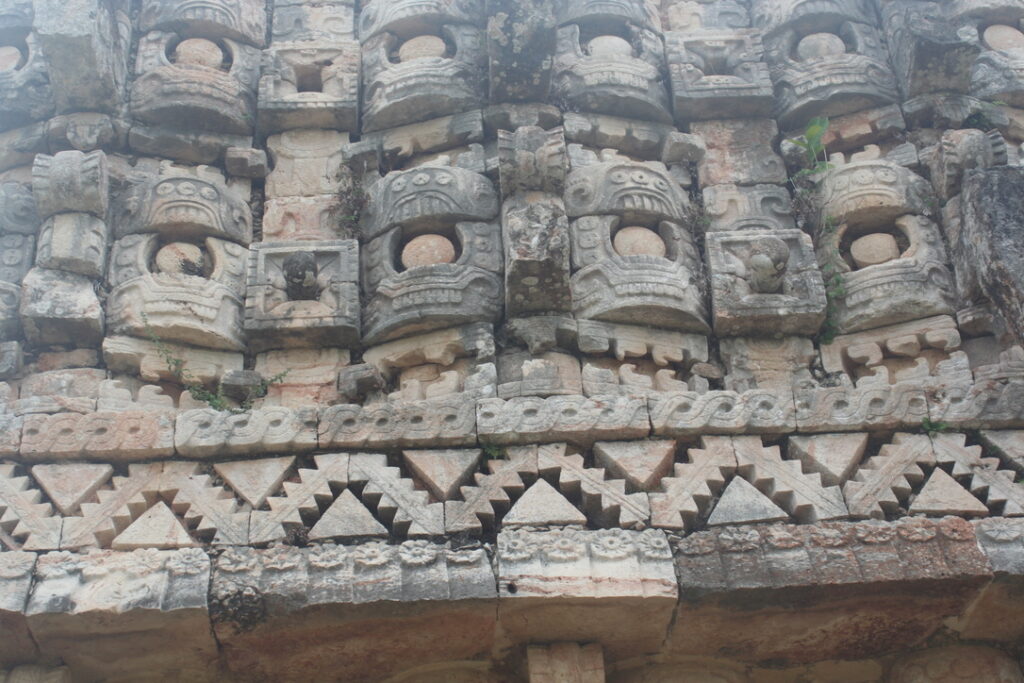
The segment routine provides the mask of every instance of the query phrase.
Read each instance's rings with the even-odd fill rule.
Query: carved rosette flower
[[[592,556],[606,560],[620,560],[635,554],[636,550],[636,544],[627,532],[621,529],[598,530],[591,539],[590,547]]]
[[[0,553],[0,579],[16,579],[21,578],[31,572],[35,562],[35,556],[29,553]]]
[[[307,558],[310,566],[319,569],[330,569],[344,565],[348,558],[348,550],[343,546],[339,546],[335,544],[325,544],[311,547],[308,552]]]
[[[878,524],[864,524],[856,526],[856,534],[858,539],[863,542],[871,544],[890,543],[896,536],[896,530],[890,526]]]
[[[545,559],[555,562],[574,562],[586,556],[587,552],[587,545],[579,531],[562,531],[541,546]]]
[[[997,543],[1009,543],[1019,540],[1024,533],[1024,525],[1017,520],[1013,520],[1006,518],[990,518],[981,522],[978,527],[985,537]]]
[[[936,531],[934,525],[923,520],[914,520],[914,522],[904,524],[899,526],[898,531],[899,535],[904,539],[911,542],[926,542],[932,540],[936,535]]]
[[[410,566],[426,566],[434,563],[438,557],[438,546],[426,540],[413,540],[402,543],[398,551],[399,557],[402,564]]]
[[[523,561],[531,559],[536,555],[537,549],[536,545],[530,535],[524,532],[512,531],[500,535],[498,539],[499,545],[499,554],[501,558],[510,561]]]
[[[745,527],[729,527],[720,532],[718,538],[723,550],[727,552],[745,552],[753,550],[759,547],[761,539],[760,535],[756,529]]]
[[[81,571],[83,564],[79,557],[67,551],[60,551],[45,554],[39,557],[36,567],[36,572],[45,579],[51,579],[60,578]]]
[[[220,571],[230,573],[239,573],[250,572],[256,569],[258,562],[254,550],[250,548],[234,547],[230,547],[221,554],[217,561],[217,566]]]
[[[659,560],[672,558],[672,552],[668,541],[665,535],[658,531],[649,529],[642,532],[635,538],[637,549],[640,555],[644,559]]]
[[[354,549],[352,554],[355,565],[365,567],[376,567],[388,564],[394,558],[394,549],[382,542],[370,542]]]
[[[166,562],[167,570],[173,575],[177,575],[192,576],[200,574],[207,570],[209,563],[206,553],[198,548],[187,548],[174,553]]]
[[[301,556],[298,549],[286,546],[281,546],[270,549],[261,555],[262,565],[265,570],[281,572],[287,571],[298,568]]]
[[[973,528],[969,523],[962,519],[958,518],[946,518],[938,521],[937,527],[943,536],[953,541],[964,542],[972,540],[974,536]]]
[[[780,549],[791,549],[803,546],[803,539],[791,529],[783,527],[770,527],[764,530],[764,539],[767,544],[773,548]]]

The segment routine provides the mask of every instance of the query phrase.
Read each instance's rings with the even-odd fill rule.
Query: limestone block
[[[545,646],[532,645],[527,648],[527,663],[530,683],[554,683],[560,681],[576,683],[586,683],[593,681],[605,680],[605,671],[602,648],[598,643],[592,643],[582,646],[577,643],[564,642]]]
[[[274,168],[266,178],[266,195],[271,199],[282,197],[333,194],[345,187],[346,179],[341,172],[341,146],[348,142],[348,135],[337,131],[321,130],[293,130],[268,137],[267,148]]]
[[[320,412],[319,439],[321,448],[412,448],[470,446],[476,444],[476,402],[472,396],[461,393],[437,399],[407,402],[389,402],[363,406],[344,404],[322,408]]]
[[[649,397],[662,392],[673,392],[706,389],[706,380],[677,366],[660,367],[652,361],[644,359],[625,362],[609,358],[594,358],[583,361],[582,374],[583,394],[593,397],[604,395],[629,395]]]
[[[19,307],[21,296],[21,290],[18,284],[0,281],[0,339],[16,339],[21,337],[21,324],[19,314]]]
[[[1018,230],[1018,212],[1022,202],[1021,189],[1024,185],[1024,171],[1009,167],[1004,168],[970,171],[965,175],[961,206],[961,228],[955,244],[951,245],[960,288],[969,300],[979,301],[990,299],[1003,316],[1017,339],[1024,339],[1024,327],[1019,319],[1022,303],[1020,272],[1012,237]]]
[[[952,21],[952,16],[945,4],[915,0],[900,0],[886,3],[881,7],[882,23],[889,43],[892,62],[901,94],[906,99],[929,93],[943,91],[968,92],[971,81],[971,69],[981,50],[977,33]]]
[[[844,114],[897,101],[898,95],[895,78],[888,62],[888,55],[881,32],[875,26],[877,20],[869,10],[866,19],[860,16],[864,3],[855,11],[851,5],[830,4],[818,17],[808,17],[800,27],[798,14],[784,19],[789,22],[778,30],[765,28],[765,59],[768,63],[775,90],[775,111],[782,127],[788,128],[815,116]],[[823,22],[811,29],[814,19]],[[755,10],[755,25],[763,25],[757,19]]]
[[[482,30],[473,24],[446,24],[429,28],[416,26],[410,32],[394,33],[390,28],[369,37],[360,30],[362,49],[363,102],[362,119],[363,130],[370,132],[453,114],[480,107],[484,101],[487,58]],[[410,38],[425,35],[443,37],[444,50],[426,57],[392,61],[389,54]],[[363,10],[361,16],[371,21],[374,13]],[[403,13],[401,9],[394,8],[395,15]]]
[[[321,42],[278,45],[275,35],[275,45],[264,51],[257,106],[261,131],[272,132],[302,128],[329,128],[337,130],[357,130],[359,111],[359,80],[360,52],[359,45],[354,39],[334,38],[329,42]]]
[[[629,219],[608,215],[580,217],[571,223],[573,274],[570,281],[576,318],[641,325],[657,319],[659,326],[703,334],[708,331],[703,285],[700,279],[701,263],[697,248],[688,230],[678,223],[666,220],[656,222],[657,232],[642,226],[629,226]],[[656,249],[641,248],[640,253],[618,253],[612,238],[627,227],[637,227],[644,230],[645,242]]]
[[[725,385],[727,389],[741,393],[754,389],[796,389],[814,384],[809,368],[816,355],[813,343],[810,339],[795,337],[785,337],[780,339],[738,338],[724,338],[719,340],[719,353],[726,368]]]
[[[111,335],[103,339],[103,355],[105,364],[110,371],[137,374],[144,380],[152,382],[177,380],[159,353],[155,341]],[[243,369],[243,354],[187,347],[163,341],[172,357],[184,360],[182,370],[204,384],[214,384],[224,373]]]
[[[236,147],[229,147],[225,152],[225,167],[229,175],[253,179],[262,178],[268,173],[268,158],[266,152],[261,149]]]
[[[28,629],[24,614],[30,591],[36,557],[36,553],[12,551],[0,554],[0,613],[0,624],[6,636],[0,648],[0,661],[7,665],[17,663],[35,661],[38,651]]]
[[[284,546],[265,550],[234,548],[219,556],[210,595],[214,629],[229,669],[241,676],[300,677],[315,678],[330,666],[333,675],[349,678],[363,676],[368,662],[375,674],[390,675],[409,666],[475,658],[491,652],[495,626],[495,579],[484,549],[455,550],[427,541],[409,541],[397,546],[374,541],[351,546],[324,544],[301,548]],[[294,637],[296,644],[284,656],[272,645]],[[328,645],[345,642],[347,655],[339,657]],[[440,629],[443,638],[422,638],[431,629]]]
[[[9,456],[14,456],[19,452],[24,419],[23,417],[5,413],[0,413],[0,455]]]
[[[790,436],[787,441],[787,454],[790,459],[799,459],[805,471],[819,473],[824,484],[829,486],[840,485],[847,481],[852,475],[861,461],[868,443],[868,433],[850,433],[846,434],[824,434],[801,436]]]
[[[496,102],[542,101],[546,96],[550,86],[552,59],[555,49],[555,28],[557,24],[554,7],[542,0],[532,0],[510,4],[503,3],[498,0],[488,0],[484,10],[488,19],[487,28],[488,80],[490,100]]]
[[[107,412],[145,410],[166,412],[175,410],[175,401],[173,396],[164,393],[164,388],[156,384],[147,384],[133,379],[123,378],[104,380],[99,383],[96,410]]]
[[[0,114],[0,157],[0,170],[6,171],[20,166],[31,165],[36,154],[48,152],[46,133],[47,124],[43,123],[30,124],[13,130],[2,131],[4,115]],[[0,102],[2,102],[2,95],[0,95]]]
[[[505,199],[502,208],[502,237],[505,250],[505,309],[508,316],[520,315],[571,310],[569,225],[562,202],[557,197],[535,193],[526,193]]]
[[[114,236],[119,238],[138,233],[158,233],[170,239],[195,239],[210,237],[228,240],[246,245],[252,241],[252,216],[249,204],[250,195],[248,182],[227,182],[222,172],[213,167],[202,165],[194,167],[162,162],[156,173],[142,172],[129,176],[130,186],[119,204],[115,207],[117,220],[114,224]]]
[[[107,304],[111,332],[145,338],[154,333],[161,339],[217,349],[234,351],[244,349],[243,313],[245,268],[249,253],[245,247],[212,237],[203,240],[172,242],[162,245],[156,234],[128,236],[116,241],[112,253],[108,281],[112,287]]]
[[[399,126],[375,133],[361,133],[360,142],[348,146],[344,149],[346,161],[356,168],[363,166],[376,171],[378,160],[389,167],[401,166],[418,155],[444,152],[448,150],[467,148],[473,143],[482,142],[484,137],[483,111],[475,110]],[[551,125],[557,125],[556,118]]]
[[[600,149],[614,148],[623,154],[642,159],[659,159],[668,141],[676,131],[670,124],[603,114],[567,111],[562,114],[562,122],[567,142],[580,144],[589,147]]]
[[[804,432],[856,431],[862,429],[892,429],[918,426],[929,414],[929,405],[925,393],[916,382],[904,382],[888,386],[870,386],[863,388],[844,386],[800,390],[796,395],[796,417],[799,430]]]
[[[108,113],[118,113],[118,107],[123,100],[128,68],[128,57],[131,41],[131,23],[128,8],[124,3],[107,3],[100,0],[80,0],[72,3],[47,1],[35,3],[35,34],[48,63],[50,80],[58,113],[82,111],[102,111]]]
[[[169,551],[147,549],[128,552],[104,551],[82,556],[64,552],[42,554],[36,566],[36,586],[25,613],[44,657],[60,657],[78,676],[135,679],[176,671],[195,680],[208,680],[216,669],[217,646],[209,627],[207,592],[211,573],[210,560],[200,548]],[[184,662],[177,648],[167,648],[167,642],[174,642],[193,654]],[[124,649],[125,638],[129,638],[135,647]]]
[[[667,90],[662,75],[664,68],[664,49],[659,35],[644,26],[625,23],[619,18],[613,25],[621,26],[630,41],[613,34],[593,36],[588,39],[577,22],[561,26],[557,30],[550,97],[557,102],[565,102],[566,108],[666,123],[672,123]]]
[[[363,290],[370,298],[364,310],[364,341],[374,343],[413,333],[454,326],[476,321],[496,321],[500,315],[503,300],[501,271],[503,261],[499,226],[493,223],[459,222],[454,225],[454,240],[444,237],[462,249],[456,262],[406,267],[395,258],[401,251],[403,243],[410,236],[401,228],[395,228],[366,244],[363,250]]]
[[[778,129],[774,121],[768,119],[724,120],[694,122],[691,126],[691,132],[703,138],[707,147],[707,152],[698,166],[701,187],[724,184],[751,185],[763,183],[784,183],[787,177],[784,162],[772,149],[772,145],[778,134]]]
[[[693,32],[704,29],[744,29],[750,26],[750,18],[747,6],[737,0],[722,0],[712,3],[705,3],[698,0],[672,0],[663,7],[664,28],[668,31]]]
[[[731,184],[707,186],[703,190],[704,211],[709,220],[706,231],[732,231],[751,230],[771,232],[779,232],[792,229],[796,227],[792,214],[789,192],[783,187],[778,185],[760,184],[749,186]]]
[[[27,550],[54,550],[60,547],[62,520],[50,503],[41,502],[42,492],[31,484],[30,480],[14,463],[2,463],[0,467],[0,503],[5,509],[4,517],[9,543],[15,547]],[[0,605],[0,610],[11,608]]]
[[[838,331],[845,334],[930,316],[947,315],[952,312],[955,296],[952,275],[946,264],[946,254],[941,234],[936,224],[922,216],[904,215],[882,228],[855,228],[848,224],[841,224],[838,228],[819,237],[817,246],[819,262],[830,267],[842,283],[843,296],[835,298],[836,310],[835,321]],[[881,263],[860,267],[845,258],[849,255],[848,239],[864,232],[875,234],[890,234],[900,243],[907,245],[897,258]]]
[[[147,31],[152,29],[182,32],[207,39],[228,38],[242,41],[258,47],[264,44],[266,29],[266,14],[264,6],[256,0],[214,0],[201,8],[166,3],[159,0],[145,0],[138,19],[140,29]]]
[[[928,200],[932,193],[926,181],[908,169],[890,161],[880,158],[880,149],[870,144],[866,151],[846,158],[841,155],[832,155],[833,166],[825,175],[820,184],[820,199],[825,215],[831,216],[836,224],[850,223],[857,227],[874,228],[881,227],[908,213],[923,214],[928,210]]]
[[[379,516],[391,519],[391,529],[394,534],[404,537],[435,537],[444,534],[444,505],[440,502],[431,502],[428,493],[415,487],[412,479],[402,478],[400,468],[387,466],[387,457],[383,454],[355,454],[349,457],[348,480],[364,486],[362,494]]]
[[[661,366],[672,364],[690,364],[708,360],[707,338],[701,335],[622,324],[580,320],[577,329],[577,342],[580,352],[587,354],[608,354],[620,361],[629,358],[643,358],[649,356],[656,365]]]
[[[237,414],[206,408],[195,409],[181,412],[177,415],[174,436],[174,445],[178,454],[187,457],[206,458],[229,454],[245,454],[306,451],[317,448],[317,419],[315,411],[311,408],[292,409],[282,406],[269,406]]]
[[[13,233],[8,234],[0,234],[0,282],[11,286],[12,292],[17,295],[18,286],[33,265],[36,245],[36,236]]]
[[[338,374],[345,371],[350,361],[349,350],[331,347],[312,349],[282,349],[257,354],[255,370],[265,378],[279,378],[267,387],[267,393],[262,405],[281,405],[293,407],[334,402],[338,397]]]
[[[579,395],[582,391],[579,360],[570,354],[555,352],[549,352],[535,356],[524,350],[511,349],[499,355],[497,360],[498,384],[498,397],[503,399],[521,396],[547,396],[569,394]]]
[[[106,271],[107,245],[109,231],[107,222],[85,213],[60,213],[46,219],[41,226],[35,262],[38,267],[66,271],[97,279],[101,279]]]
[[[358,24],[359,38],[364,41],[384,31],[389,31],[401,34],[421,34],[430,28],[444,23],[483,25],[482,4],[468,0],[454,0],[450,2],[439,2],[419,3],[414,0],[371,0],[361,8]]]
[[[605,643],[610,657],[621,657],[624,653],[657,650],[662,642],[670,613],[674,609],[677,592],[669,545],[663,532],[656,530],[638,532],[616,529],[592,531],[567,529],[547,531],[505,530],[499,534],[497,552],[499,599],[498,617],[504,642],[539,641],[595,641]]]
[[[16,234],[27,236],[37,233],[40,220],[31,187],[27,184],[13,181],[0,182],[0,224],[3,234],[7,236]]]
[[[341,346],[358,343],[360,318],[358,284],[358,243],[354,240],[315,241],[265,242],[254,245],[249,255],[247,286],[245,328],[250,334],[261,340],[256,347],[285,346],[320,346],[330,344]]]
[[[265,200],[262,222],[263,238],[269,241],[313,240],[329,240],[345,234],[349,225],[348,216],[343,210],[338,195],[318,195],[309,197],[282,197]]]
[[[937,195],[943,200],[947,200],[960,193],[963,177],[968,170],[984,169],[1007,164],[1007,143],[996,130],[985,132],[974,129],[965,130],[948,130],[943,133],[938,145],[928,162],[932,184]]]
[[[50,78],[50,70],[43,55],[38,35],[26,31],[22,34],[25,38],[21,46],[14,46],[18,52],[17,64],[13,70],[5,70],[0,77],[0,130],[6,131],[47,119],[55,112],[54,98]],[[15,167],[21,163],[31,163],[31,159],[23,159],[10,165]],[[25,135],[17,131],[12,131],[12,137],[16,139]]]
[[[975,646],[954,646],[944,647],[924,650],[899,659],[890,673],[890,680],[894,683],[917,683],[918,681],[930,683],[950,683],[962,679],[965,675],[978,677],[995,681],[1005,681],[1009,683],[1018,683],[1024,680],[1024,675],[1017,661],[1000,650],[994,648]]]
[[[53,458],[70,459],[105,458],[123,461],[129,459],[149,459],[170,456],[174,451],[174,426],[172,418],[165,413],[148,411],[124,412],[60,413],[55,415],[33,414],[25,416],[20,451],[23,458],[36,461]]]
[[[665,47],[669,70],[673,104],[677,122],[720,118],[725,111],[733,118],[757,118],[771,116],[773,101],[772,87],[767,65],[763,60],[763,48],[760,32],[753,30],[705,30],[698,33],[669,32],[665,36]]]
[[[38,154],[32,168],[32,187],[38,214],[42,218],[64,212],[76,212],[87,213],[102,219],[107,214],[109,189],[109,175],[106,155],[101,150],[85,154],[78,151],[64,151],[53,156]]]
[[[104,369],[84,368],[46,371],[26,375],[21,383],[18,399],[13,402],[12,409],[17,414],[71,412],[91,412],[95,410],[101,382],[106,380],[107,374]]]
[[[451,365],[459,358],[474,358],[480,361],[494,360],[495,354],[495,341],[490,325],[479,323],[412,336],[374,346],[365,350],[362,356],[365,362],[375,366],[387,376],[398,370],[428,364],[447,366]]]
[[[720,335],[801,334],[814,335],[825,318],[826,296],[810,236],[796,229],[772,233],[714,233],[708,236],[707,245],[715,332]]]
[[[732,391],[682,392],[659,395],[648,399],[653,435],[674,438],[711,432],[719,434],[764,433],[786,433],[796,430],[796,410],[793,403],[793,395],[790,391],[757,389],[740,393]]]
[[[150,125],[133,124],[127,134],[129,148],[136,153],[163,157],[186,163],[209,164],[217,163],[225,156],[227,149],[234,147],[249,147],[254,143],[250,135],[175,129],[169,125]]]
[[[523,397],[506,400],[498,399],[484,399],[477,403],[477,426],[481,442],[503,445],[565,441],[586,446],[598,440],[615,440],[644,438],[650,434],[646,403],[643,398],[626,396],[607,396],[592,398],[580,396],[553,396],[548,398],[534,397]]]
[[[395,227],[408,228],[418,233],[440,224],[453,224],[459,221],[489,221],[498,215],[498,196],[491,181],[481,174],[462,168],[437,165],[426,165],[405,170],[391,172],[367,189],[370,199],[363,213],[360,233],[363,240],[367,241],[385,233]]]
[[[1004,381],[983,380],[972,383],[964,383],[945,385],[928,397],[928,410],[930,419],[960,428],[973,429],[985,427],[992,428],[1015,428],[1024,427],[1024,413],[1019,402],[1024,394],[1024,382],[1017,380]]]
[[[23,369],[23,351],[21,343],[16,341],[8,341],[6,342],[0,342],[0,379],[10,379],[19,376]]]
[[[979,32],[982,36],[982,51],[972,66],[970,77],[970,94],[981,99],[1004,102],[1016,108],[1024,104],[1024,60],[1018,52],[1020,31],[1014,25],[997,24],[991,25],[982,32],[979,25]],[[1000,44],[999,39],[994,37],[998,30],[1004,37],[1005,43]]]
[[[334,0],[313,6],[300,2],[276,2],[274,7],[271,37],[273,43],[312,42],[328,42],[350,37],[354,34],[354,4],[346,0]]]
[[[967,638],[1001,641],[1013,641],[1020,637],[1021,624],[1011,616],[1020,608],[1020,590],[1024,583],[1024,544],[1021,540],[1024,536],[1024,520],[1017,518],[995,517],[973,522],[980,547],[988,558],[996,576],[978,599],[976,609],[966,616],[963,632]]]
[[[800,0],[754,0],[751,9],[751,19],[752,25],[763,29],[766,34],[772,35],[780,30],[788,28],[790,24],[805,26],[810,30],[821,30],[830,23],[834,22],[838,17],[862,23],[871,23],[875,22],[873,5],[867,0],[855,0],[851,2],[835,2],[807,5]]]
[[[971,383],[972,377],[966,353],[961,348],[961,335],[953,318],[948,316],[935,316],[918,320],[835,337],[831,343],[821,345],[822,366],[828,373],[845,372],[859,386],[894,384],[903,381],[918,381],[923,385]]]
[[[249,135],[253,128],[256,88],[259,75],[260,51],[256,48],[226,37],[217,39],[226,46],[231,61],[225,61],[225,50],[218,43],[202,38],[195,38],[211,56],[209,60],[202,61],[171,46],[183,36],[173,32],[154,30],[139,37],[135,66],[136,75],[130,90],[130,104],[133,117],[144,124],[177,127],[187,120],[190,130],[241,135]]]
[[[81,275],[36,267],[30,270],[23,279],[20,305],[18,310],[26,337],[31,342],[38,345],[67,344],[86,346],[98,343],[103,336],[104,318],[103,311],[95,291],[93,282]]]
[[[862,658],[915,645],[930,636],[950,614],[960,613],[992,574],[968,521],[948,517],[941,520],[907,519],[896,522],[826,522],[811,526],[775,525],[758,527],[730,527],[693,534],[678,543],[677,567],[683,599],[676,617],[693,625],[690,629],[673,630],[666,647],[678,657],[716,651],[739,639],[747,645],[736,657],[742,661],[776,660],[794,664],[830,658]],[[739,594],[764,596],[752,609],[747,601],[735,602]]]
[[[517,192],[538,191],[558,195],[562,194],[568,169],[564,131],[560,126],[548,131],[536,126],[523,126],[512,131],[498,130],[498,167],[501,192],[504,198]]]

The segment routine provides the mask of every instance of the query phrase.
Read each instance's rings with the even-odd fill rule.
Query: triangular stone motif
[[[842,485],[854,472],[861,461],[868,443],[868,433],[850,433],[848,434],[824,434],[809,436],[791,436],[788,441],[788,454],[791,459],[798,459],[803,463],[804,471],[819,472],[822,476],[822,483],[826,486]]]
[[[928,479],[921,491],[914,499],[909,508],[909,512],[914,513],[932,515],[964,515],[983,516],[988,514],[988,508],[959,484],[956,480],[943,470],[937,467]]]
[[[215,470],[233,490],[254,508],[260,508],[268,496],[278,490],[294,460],[294,456],[227,462],[214,465]]]
[[[112,466],[105,464],[83,464],[37,465],[32,467],[32,475],[58,509],[65,515],[71,515],[77,511],[81,503],[89,499],[109,478],[113,471]]]
[[[595,461],[601,466],[606,468],[614,478],[623,478],[638,490],[647,491],[653,490],[664,476],[671,472],[676,447],[675,440],[650,440],[646,441],[600,442],[594,444]]]
[[[146,547],[164,549],[188,547],[198,545],[192,538],[172,511],[164,502],[160,501],[145,512],[114,539],[110,546],[116,550],[129,550]]]
[[[506,526],[560,525],[582,525],[587,523],[586,516],[561,494],[543,479],[538,479],[515,503],[502,520],[502,524]]]
[[[308,537],[312,540],[343,537],[387,536],[388,531],[370,512],[350,490],[345,489],[325,512],[310,531]]]
[[[742,477],[737,476],[729,483],[707,521],[709,525],[718,525],[782,521],[789,520],[789,515]]]
[[[402,453],[404,459],[409,468],[436,498],[441,501],[451,500],[457,496],[460,486],[468,482],[479,462],[482,452],[478,449],[450,449],[446,450],[407,450]]]

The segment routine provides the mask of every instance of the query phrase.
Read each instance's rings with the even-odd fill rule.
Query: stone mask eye
[[[206,200],[215,201],[218,197],[218,193],[213,188],[207,187],[202,187],[200,191],[200,196]]]
[[[421,186],[428,184],[430,180],[430,176],[426,173],[418,173],[413,177],[412,182],[414,185]]]
[[[452,176],[445,174],[439,174],[436,178],[436,182],[438,185],[445,186],[449,185],[452,181]]]
[[[404,178],[400,178],[392,183],[392,190],[396,192],[400,192],[404,190],[406,185],[406,181]]]
[[[177,189],[180,195],[189,196],[196,194],[196,188],[194,184],[190,182],[183,182],[178,185]]]
[[[166,196],[173,193],[175,188],[172,183],[162,183],[156,187],[156,194],[160,196]]]
[[[611,182],[617,184],[623,184],[627,182],[629,175],[624,171],[616,171],[610,174],[610,178]]]

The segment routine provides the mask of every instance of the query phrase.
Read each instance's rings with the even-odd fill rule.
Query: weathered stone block
[[[356,130],[359,116],[359,82],[360,50],[357,41],[336,38],[327,43],[304,43],[278,46],[275,35],[275,45],[263,53],[264,67],[260,78],[259,93],[257,105],[260,130],[270,132],[301,128],[328,128],[338,130]]]
[[[855,388],[844,386],[800,390],[796,395],[796,414],[797,426],[801,432],[856,431],[862,429],[889,429],[913,427],[918,425],[929,416],[929,405],[924,391],[917,383],[906,382],[887,386],[870,386],[866,388]]]
[[[485,6],[487,25],[488,84],[491,102],[526,102],[541,101],[546,98],[550,86],[557,22],[554,6],[544,0],[526,0],[510,4],[497,0],[488,0]]]
[[[145,381],[176,381],[176,377],[158,351],[157,345],[154,341],[114,335],[104,337],[102,349],[105,365],[112,371],[138,375]],[[194,348],[163,342],[172,356],[183,360],[182,370],[200,382],[207,384],[213,384],[225,373],[243,368],[243,354]]]
[[[317,445],[317,419],[315,410],[309,408],[293,409],[282,406],[270,406],[236,414],[207,408],[184,411],[177,415],[174,433],[174,445],[178,454],[187,457],[207,458],[228,454],[272,453],[290,451],[295,452],[315,449]]]
[[[539,193],[526,193],[505,199],[502,208],[502,235],[505,252],[505,309],[508,316],[571,310],[571,294],[569,278],[570,246],[568,222],[561,199]]]
[[[429,400],[378,403],[366,406],[350,405],[339,405],[323,408],[320,413],[319,432],[320,446],[324,448],[383,448],[406,447],[413,448],[463,446],[476,445],[476,400],[465,393],[447,397]]]
[[[724,184],[750,185],[762,183],[784,183],[787,177],[785,166],[782,159],[773,151],[772,146],[778,134],[778,127],[772,119],[749,119],[745,120],[723,120],[695,122],[690,126],[691,132],[703,138],[708,149],[698,166],[701,187]]]
[[[262,46],[265,39],[267,14],[263,5],[257,0],[212,0],[199,7],[164,3],[160,0],[145,0],[138,18],[139,27],[143,30],[157,30],[180,31],[207,39],[229,38],[243,41],[258,47]]]
[[[13,45],[18,54],[13,68],[6,70],[0,76],[0,130],[5,131],[46,119],[54,113],[55,107],[48,65],[42,53],[39,38],[26,30],[23,34],[25,40],[21,46]],[[30,131],[12,131],[12,140],[25,139],[25,134]],[[31,163],[31,159],[24,158],[10,165],[15,166],[21,163]],[[41,126],[39,133],[44,133]]]
[[[28,602],[36,559],[36,553],[14,551],[0,553],[0,625],[6,636],[0,646],[0,661],[4,666],[34,662],[38,654],[38,650],[29,631],[24,612]]]
[[[36,345],[62,344],[85,346],[96,344],[102,339],[104,324],[103,310],[95,292],[94,283],[84,276],[55,270],[33,268],[24,276],[19,313],[23,329],[28,340]]]
[[[106,270],[107,246],[109,230],[105,221],[85,213],[60,213],[46,219],[41,227],[36,255],[36,265],[42,268],[54,269],[75,273],[96,279],[102,278]]]
[[[27,460],[106,458],[120,461],[166,457],[174,453],[174,417],[162,412],[138,411],[124,412],[60,413],[55,415],[35,414],[25,416],[20,449],[21,456]]]
[[[792,229],[796,227],[792,213],[789,193],[783,186],[763,184],[748,186],[727,184],[708,186],[703,189],[704,212],[709,221],[706,230],[711,231],[731,231],[752,230],[774,232]]]
[[[614,440],[644,438],[651,432],[645,399],[633,396],[606,396],[591,398],[580,396],[553,396],[548,398],[523,397],[506,400],[498,399],[484,399],[477,403],[477,427],[481,443],[506,444],[545,443],[563,441],[586,445],[601,440]]]
[[[649,398],[652,432],[656,436],[676,437],[699,434],[784,433],[796,431],[796,412],[791,391],[777,389],[771,390],[758,389],[740,393],[732,391],[684,392],[661,395]]]
[[[101,150],[87,154],[77,151],[64,151],[53,156],[38,154],[32,168],[32,184],[38,216],[45,217],[64,212],[76,212],[87,213],[102,219],[106,217],[109,198],[109,175],[106,156]]]

